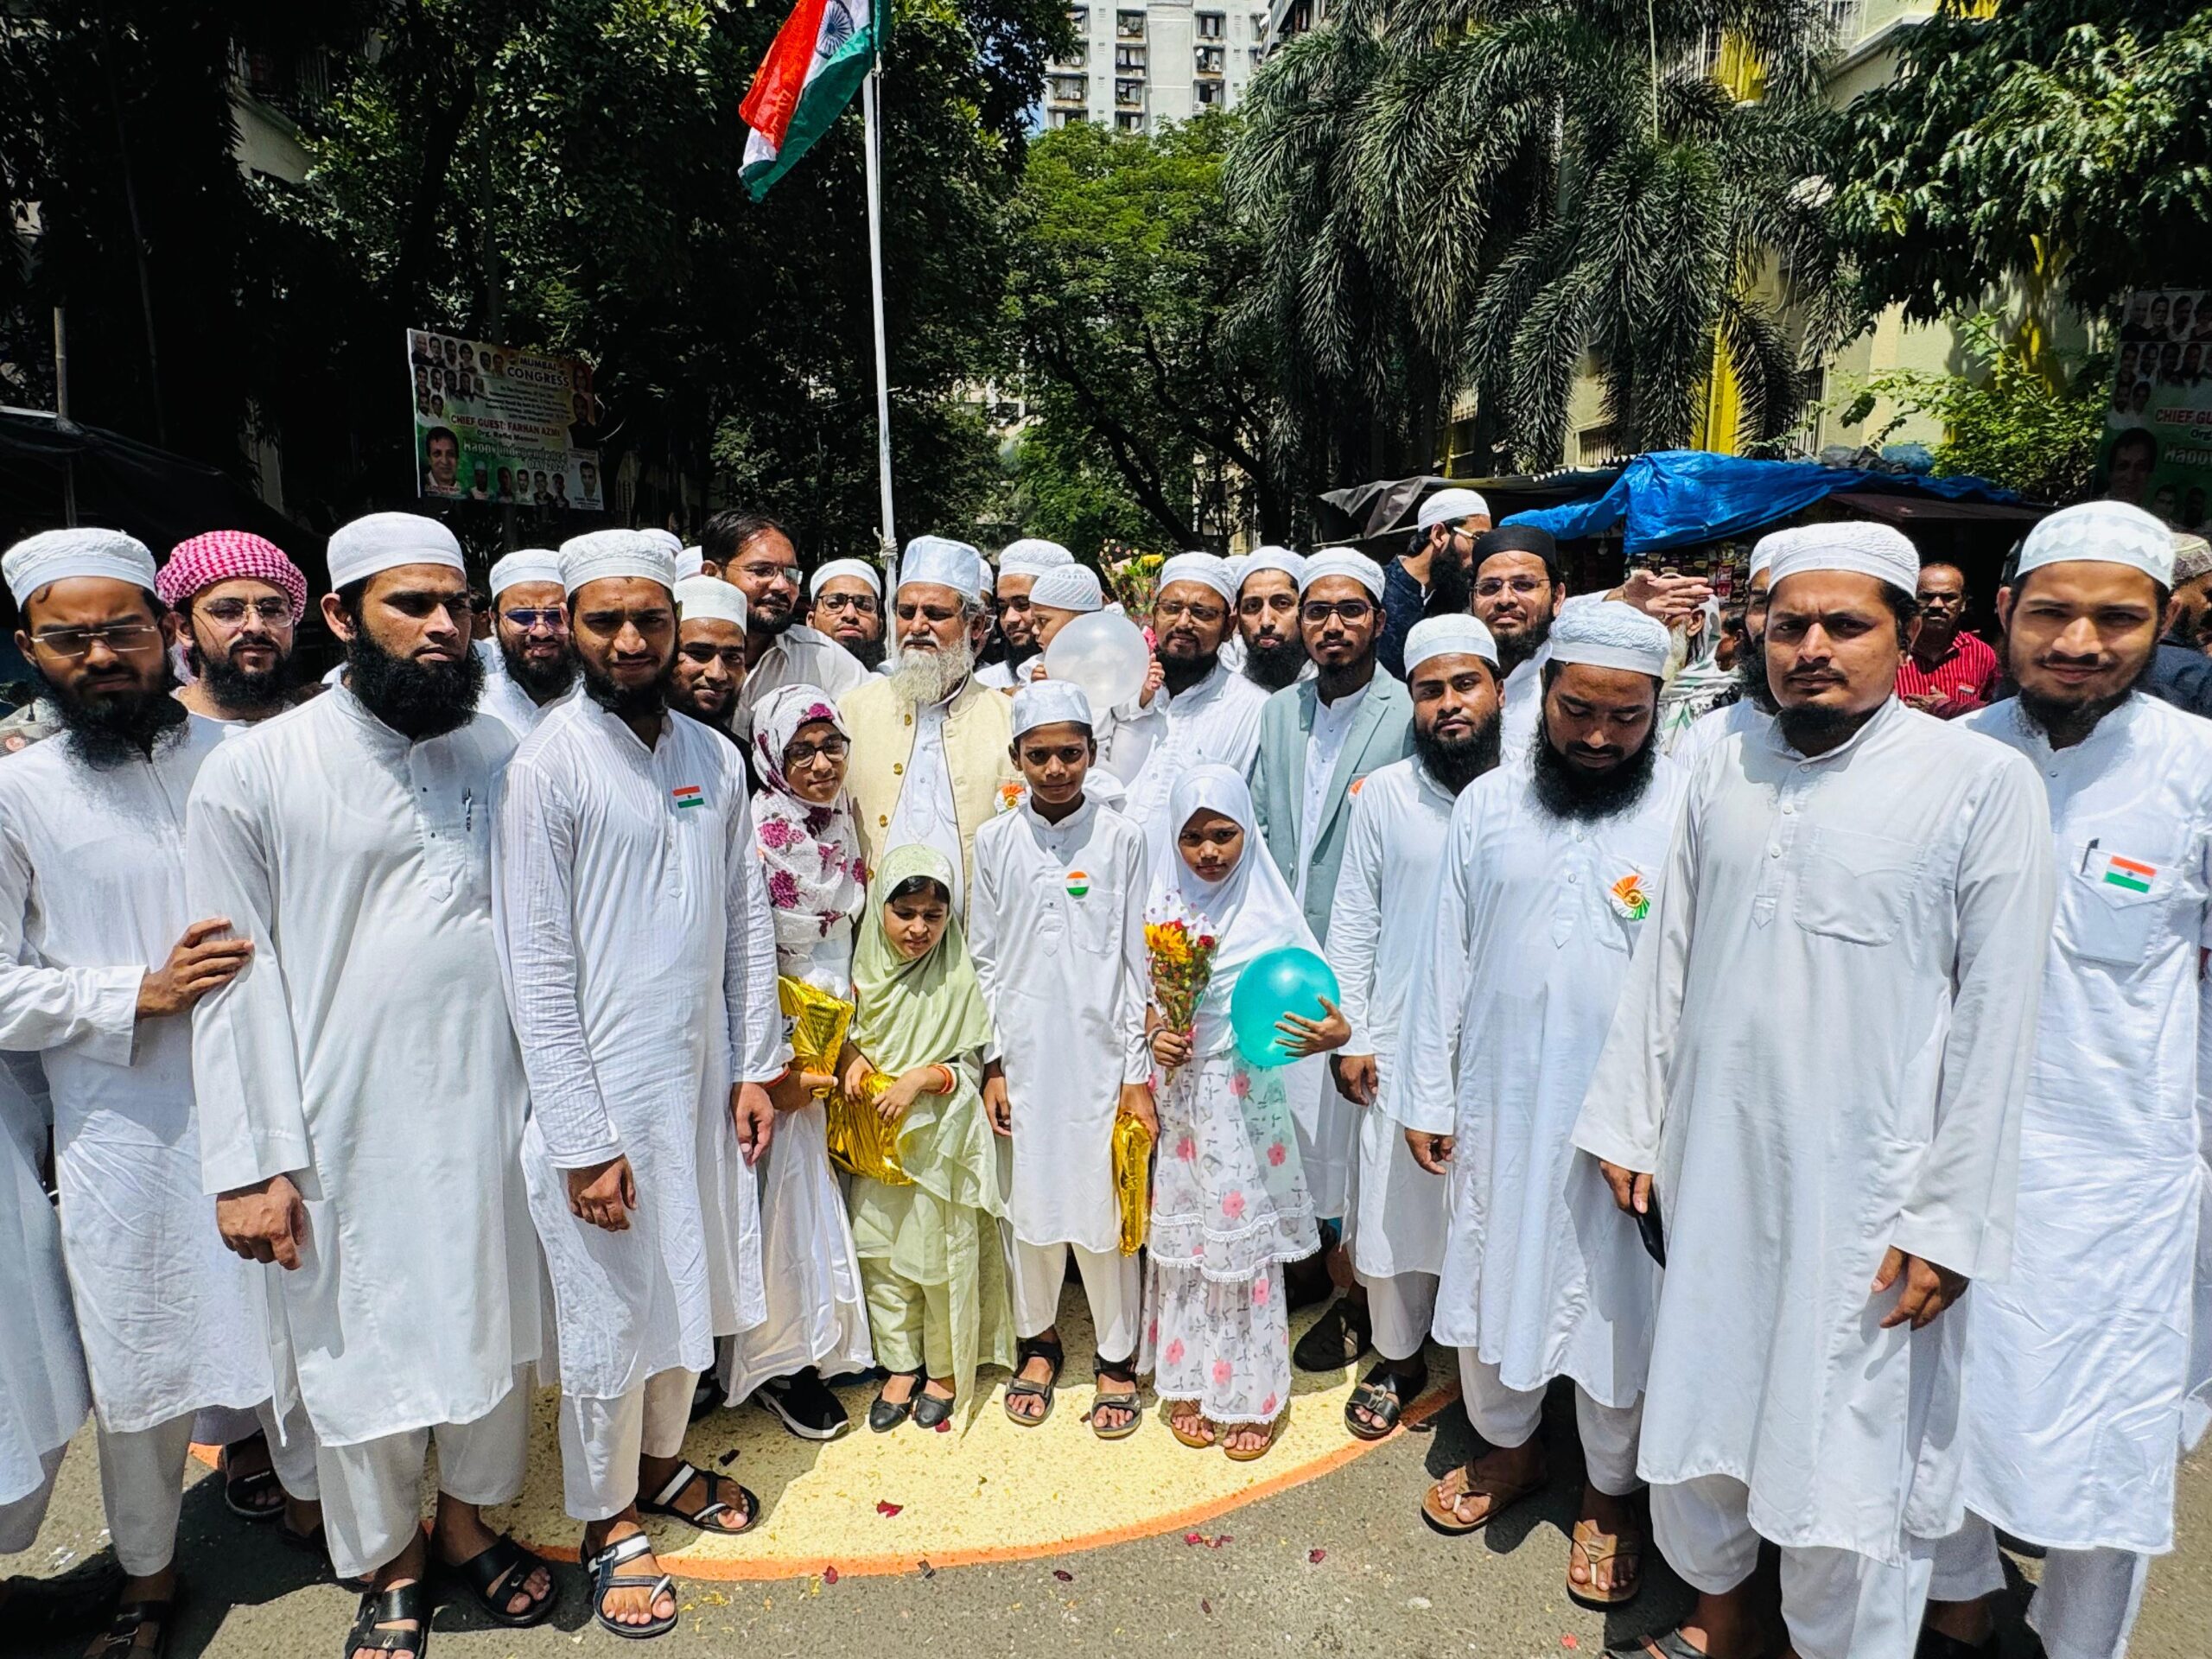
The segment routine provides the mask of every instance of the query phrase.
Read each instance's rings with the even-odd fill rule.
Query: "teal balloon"
[[[1328,1017],[1321,998],[1335,1005],[1342,1001],[1338,980],[1324,959],[1302,947],[1284,947],[1257,957],[1243,969],[1231,998],[1230,1018],[1238,1051],[1249,1064],[1264,1068],[1290,1065],[1297,1057],[1284,1048],[1275,1024],[1286,1014],[1294,1014],[1318,1021]]]

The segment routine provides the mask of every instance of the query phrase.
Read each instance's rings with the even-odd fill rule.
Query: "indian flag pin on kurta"
[[[2103,879],[2105,883],[2142,893],[2149,893],[2157,874],[2156,867],[2113,854],[2109,856]]]
[[[1065,890],[1071,898],[1081,899],[1086,896],[1090,889],[1090,879],[1086,872],[1079,870],[1071,870],[1065,879]]]
[[[700,807],[703,804],[703,797],[701,786],[695,785],[675,786],[671,792],[675,804],[678,810]]]

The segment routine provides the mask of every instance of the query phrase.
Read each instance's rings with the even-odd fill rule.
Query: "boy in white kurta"
[[[1103,1438],[1124,1438],[1138,1423],[1134,1361],[1139,1341],[1141,1280],[1136,1255],[1121,1253],[1112,1146],[1116,1118],[1125,1111],[1155,1128],[1143,1024],[1149,982],[1142,921],[1149,882],[1142,834],[1121,815],[1085,797],[1084,779],[1096,755],[1089,700],[1072,683],[1046,680],[1024,686],[1013,696],[1013,754],[1027,785],[1022,804],[982,827],[976,836],[969,950],[995,1024],[996,1058],[987,1071],[983,1096],[995,1129],[1010,1136],[1010,1281],[1020,1356],[1005,1404],[1008,1415],[1027,1427],[1044,1421],[1064,1357],[1056,1320],[1069,1251],[1074,1252],[1092,1314],[1101,1392],[1091,1426]]]
[[[680,1459],[696,1375],[713,1364],[715,1343],[764,1317],[756,1182],[750,1167],[772,1132],[766,1090],[788,1060],[776,998],[772,924],[753,849],[748,795],[738,749],[709,728],[668,711],[664,683],[675,647],[674,557],[656,539],[626,530],[573,537],[561,551],[583,689],[543,720],[509,765],[496,817],[495,904],[507,995],[532,1087],[522,1160],[553,1290],[563,1394],[559,1423],[569,1512],[586,1523],[584,1560],[597,1573],[598,1616],[627,1635],[656,1628],[673,1613],[609,1586],[615,1567],[633,1560],[649,1583],[659,1575],[638,1522],[639,1508],[732,1534],[752,1525],[758,1503],[742,1486]]]
[[[1932,1600],[1929,1642],[1943,1655],[1975,1649],[1989,1634],[1985,1599],[2005,1589],[1993,1525],[2045,1549],[2029,1618],[2050,1659],[2115,1659],[2126,1650],[2151,1557],[2172,1549],[2175,1465],[2205,1405],[2190,1347],[2202,1338],[2200,1217],[2212,1180],[2204,1166],[2200,954],[2212,941],[2212,726],[2133,688],[2156,650],[2174,557],[2168,528],[2139,508],[2103,500],[2055,512],[2031,530],[1999,607],[2017,696],[1969,716],[1965,723],[2023,753],[2043,777],[2050,800],[2060,891],[2021,1138],[2018,1229],[2010,1277],[1981,1288],[1966,1304],[1966,1528],[1939,1549]]]
[[[1340,984],[1352,1037],[1335,1065],[1343,1096],[1360,1106],[1347,1241],[1354,1269],[1365,1287],[1378,1361],[1345,1407],[1346,1426],[1359,1438],[1387,1435],[1427,1381],[1425,1358],[1444,1244],[1447,1203],[1445,1180],[1416,1163],[1404,1137],[1401,1099],[1408,1084],[1398,1062],[1408,1000],[1427,952],[1438,871],[1455,798],[1497,762],[1499,729],[1496,648],[1483,624],[1471,617],[1454,614],[1415,622],[1402,643],[1412,698],[1414,755],[1370,773],[1350,802],[1345,850],[1332,906],[1326,953]]]
[[[2003,745],[1899,705],[1892,687],[1918,568],[1910,543],[1882,526],[1815,525],[1776,556],[1766,639],[1770,677],[1788,721],[1716,744],[1694,773],[1655,904],[1573,1135],[1628,1207],[1660,1198],[1667,1257],[1649,1365],[1637,1472],[1651,1484],[1655,1541],[1701,1599],[1684,1628],[1730,1651],[1753,1640],[1743,1594],[1763,1537],[1781,1547],[1783,1611],[1799,1659],[1910,1654],[1917,1634],[1931,1545],[1961,1522],[1960,1448],[1945,1429],[1957,1410],[1963,1320],[1942,1315],[1970,1280],[2003,1272],[2010,1255],[2017,1136],[2052,896],[2049,818],[2033,770]]]

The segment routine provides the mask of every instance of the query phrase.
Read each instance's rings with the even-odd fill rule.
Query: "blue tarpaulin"
[[[1731,537],[1790,517],[1829,494],[1842,491],[1881,490],[1962,500],[2010,504],[2020,499],[2017,493],[1972,475],[1934,478],[1834,467],[1813,461],[1762,461],[1701,451],[1680,450],[1644,454],[1624,464],[1619,476],[1602,495],[1587,501],[1511,514],[1505,522],[1541,527],[1560,542],[1600,535],[1624,524],[1624,552],[1632,560],[1659,550]]]

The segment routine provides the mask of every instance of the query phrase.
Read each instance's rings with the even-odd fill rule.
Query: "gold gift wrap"
[[[790,976],[779,976],[778,984],[780,1008],[785,1017],[792,1022],[790,1035],[795,1065],[802,1071],[835,1077],[854,1010],[853,1004]]]
[[[1150,1204],[1150,1162],[1154,1147],[1154,1135],[1138,1118],[1125,1113],[1117,1116],[1112,1136],[1114,1183],[1120,1219],[1119,1249],[1122,1255],[1134,1255],[1143,1246],[1148,1228]]]
[[[912,1185],[899,1160],[896,1125],[886,1123],[876,1109],[876,1102],[896,1079],[875,1071],[863,1083],[859,1101],[848,1097],[842,1089],[832,1091],[826,1103],[827,1148],[833,1161],[848,1172],[891,1185]]]

